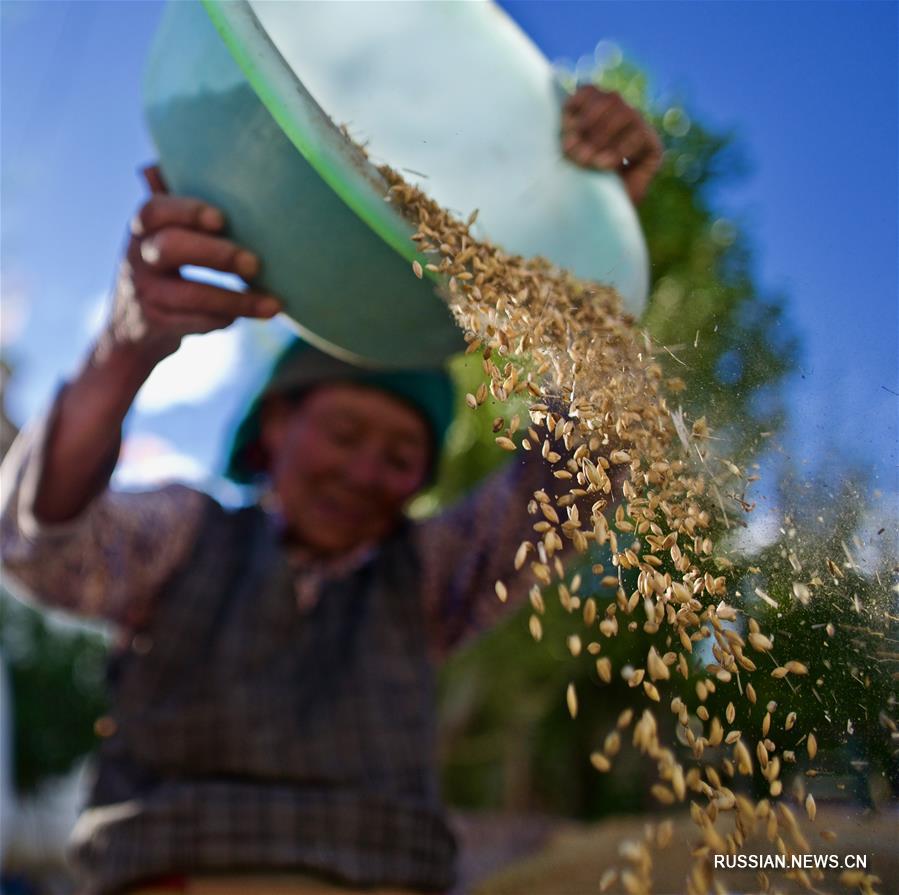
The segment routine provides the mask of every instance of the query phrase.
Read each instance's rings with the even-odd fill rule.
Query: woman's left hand
[[[591,85],[581,86],[566,102],[562,114],[562,148],[567,156],[581,166],[614,171],[621,177],[633,202],[638,203],[643,197],[648,186],[661,164],[663,147],[657,134],[640,113],[627,104],[617,93],[603,91]]]

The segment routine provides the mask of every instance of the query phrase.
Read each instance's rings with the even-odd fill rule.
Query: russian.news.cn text
[[[714,869],[749,870],[793,870],[797,869],[808,870],[818,869],[823,870],[856,870],[867,869],[867,856],[855,854],[840,855],[836,854],[794,854],[790,855],[776,854],[748,854],[728,855],[716,854],[713,858]]]

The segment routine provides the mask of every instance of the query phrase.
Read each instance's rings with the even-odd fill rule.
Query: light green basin
[[[549,64],[518,28],[500,9],[487,2],[365,0],[282,2],[278,0],[176,0],[167,7],[150,55],[145,82],[146,113],[165,177],[174,192],[199,196],[225,209],[233,237],[259,254],[264,262],[260,285],[283,298],[288,312],[321,347],[361,363],[392,365],[437,364],[461,346],[461,337],[429,280],[418,281],[410,269],[415,250],[409,225],[386,200],[384,179],[333,123],[345,124],[376,164],[387,162],[461,216],[480,209],[476,231],[518,254],[541,254],[584,277],[616,285],[632,313],[639,315],[647,297],[648,269],[645,246],[634,211],[615,175],[583,171],[562,158],[558,144],[559,95]]]

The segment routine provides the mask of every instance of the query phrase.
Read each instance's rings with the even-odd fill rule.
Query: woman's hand
[[[226,327],[239,317],[270,318],[281,310],[280,302],[274,297],[251,291],[240,293],[183,278],[179,273],[181,265],[191,265],[234,274],[249,282],[259,273],[259,260],[255,255],[220,235],[225,225],[224,217],[218,209],[200,200],[168,195],[157,167],[144,172],[153,194],[140,209],[131,224],[131,237],[118,274],[112,311],[106,334],[116,347],[132,346],[158,360],[175,351],[184,335],[207,332]]]
[[[625,103],[617,93],[603,91],[591,85],[580,87],[566,102],[562,115],[562,148],[567,156],[582,166],[614,171],[621,177],[634,204],[642,199],[650,182],[660,166],[663,150],[660,139],[654,130],[637,111]]]

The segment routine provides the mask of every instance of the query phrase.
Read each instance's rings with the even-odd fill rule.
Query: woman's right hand
[[[270,318],[282,309],[277,298],[250,290],[243,293],[185,279],[180,274],[181,265],[192,265],[238,275],[249,283],[259,272],[259,259],[252,253],[220,235],[225,225],[224,217],[220,210],[202,201],[168,194],[158,169],[154,167],[144,172],[153,194],[138,212],[131,224],[131,237],[117,277],[113,306],[106,334],[117,347],[132,346],[160,359],[175,351],[184,335],[208,332],[229,326],[237,317]]]

